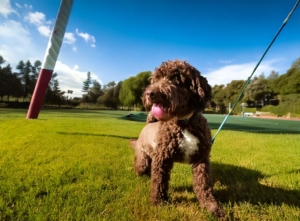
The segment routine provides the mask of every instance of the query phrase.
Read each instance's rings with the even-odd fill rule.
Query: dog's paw
[[[218,207],[213,211],[213,215],[219,220],[220,220],[224,221],[227,220],[225,216],[226,214],[224,210],[219,207]]]

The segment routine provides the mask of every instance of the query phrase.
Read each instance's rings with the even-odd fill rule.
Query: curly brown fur
[[[224,213],[212,192],[212,187],[210,169],[211,133],[207,121],[202,115],[202,111],[205,107],[206,103],[211,99],[211,88],[206,79],[200,75],[199,71],[189,64],[183,61],[176,60],[162,63],[162,65],[156,69],[152,76],[151,83],[146,89],[142,97],[143,103],[146,109],[150,110],[153,104],[159,104],[164,115],[155,120],[155,114],[149,113],[147,120],[148,124],[143,129],[140,134],[138,139],[130,141],[131,145],[135,150],[135,157],[134,168],[137,175],[149,174],[151,170],[151,204],[156,205],[164,201],[168,200],[168,186],[170,178],[170,173],[173,166],[174,162],[187,163],[192,164],[193,182],[193,188],[201,207],[205,208],[219,218],[224,218]]]
[[[174,60],[176,61],[163,62],[160,67],[156,68],[151,79],[151,84],[146,89],[142,97],[142,100],[146,110],[150,110],[154,102],[155,103],[159,103],[163,105],[164,109],[167,113],[164,118],[159,120],[167,120],[171,117],[177,116],[179,119],[191,113],[191,109],[194,110],[200,111],[204,110],[207,103],[211,98],[211,87],[203,76],[201,76],[199,71],[185,61]]]

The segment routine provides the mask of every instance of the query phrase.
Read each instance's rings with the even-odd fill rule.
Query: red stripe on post
[[[26,118],[29,119],[37,119],[45,96],[53,71],[54,70],[41,69],[36,85],[31,101]]]

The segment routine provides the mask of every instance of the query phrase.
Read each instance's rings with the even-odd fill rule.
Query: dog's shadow
[[[262,174],[261,172],[254,170],[227,164],[221,164],[212,162],[212,174],[214,186],[214,193],[216,197],[220,202],[225,204],[232,203],[238,203],[247,202],[253,205],[269,204],[276,205],[280,205],[284,204],[300,208],[300,190],[290,190],[278,187],[272,187],[272,183],[268,183],[267,180],[268,177]],[[174,188],[175,192],[191,191],[192,193],[193,190],[191,186],[178,186]],[[175,198],[175,202],[189,201],[183,197]],[[299,173],[299,171],[291,171],[291,173]],[[192,201],[197,201],[195,196]]]

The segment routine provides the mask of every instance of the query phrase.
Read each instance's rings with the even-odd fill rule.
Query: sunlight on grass
[[[169,191],[171,203],[154,208],[149,204],[150,182],[149,177],[136,177],[132,169],[134,152],[129,146],[128,139],[137,137],[144,123],[124,120],[120,118],[129,113],[125,111],[43,110],[38,120],[25,120],[26,110],[12,110],[0,109],[0,220],[215,220],[206,211],[201,209],[193,192],[191,170],[189,165],[175,164],[171,178]],[[213,181],[216,195],[226,210],[229,220],[300,220],[300,173],[299,150],[300,134],[256,133],[239,131],[232,128],[221,131],[213,147],[211,156]]]

